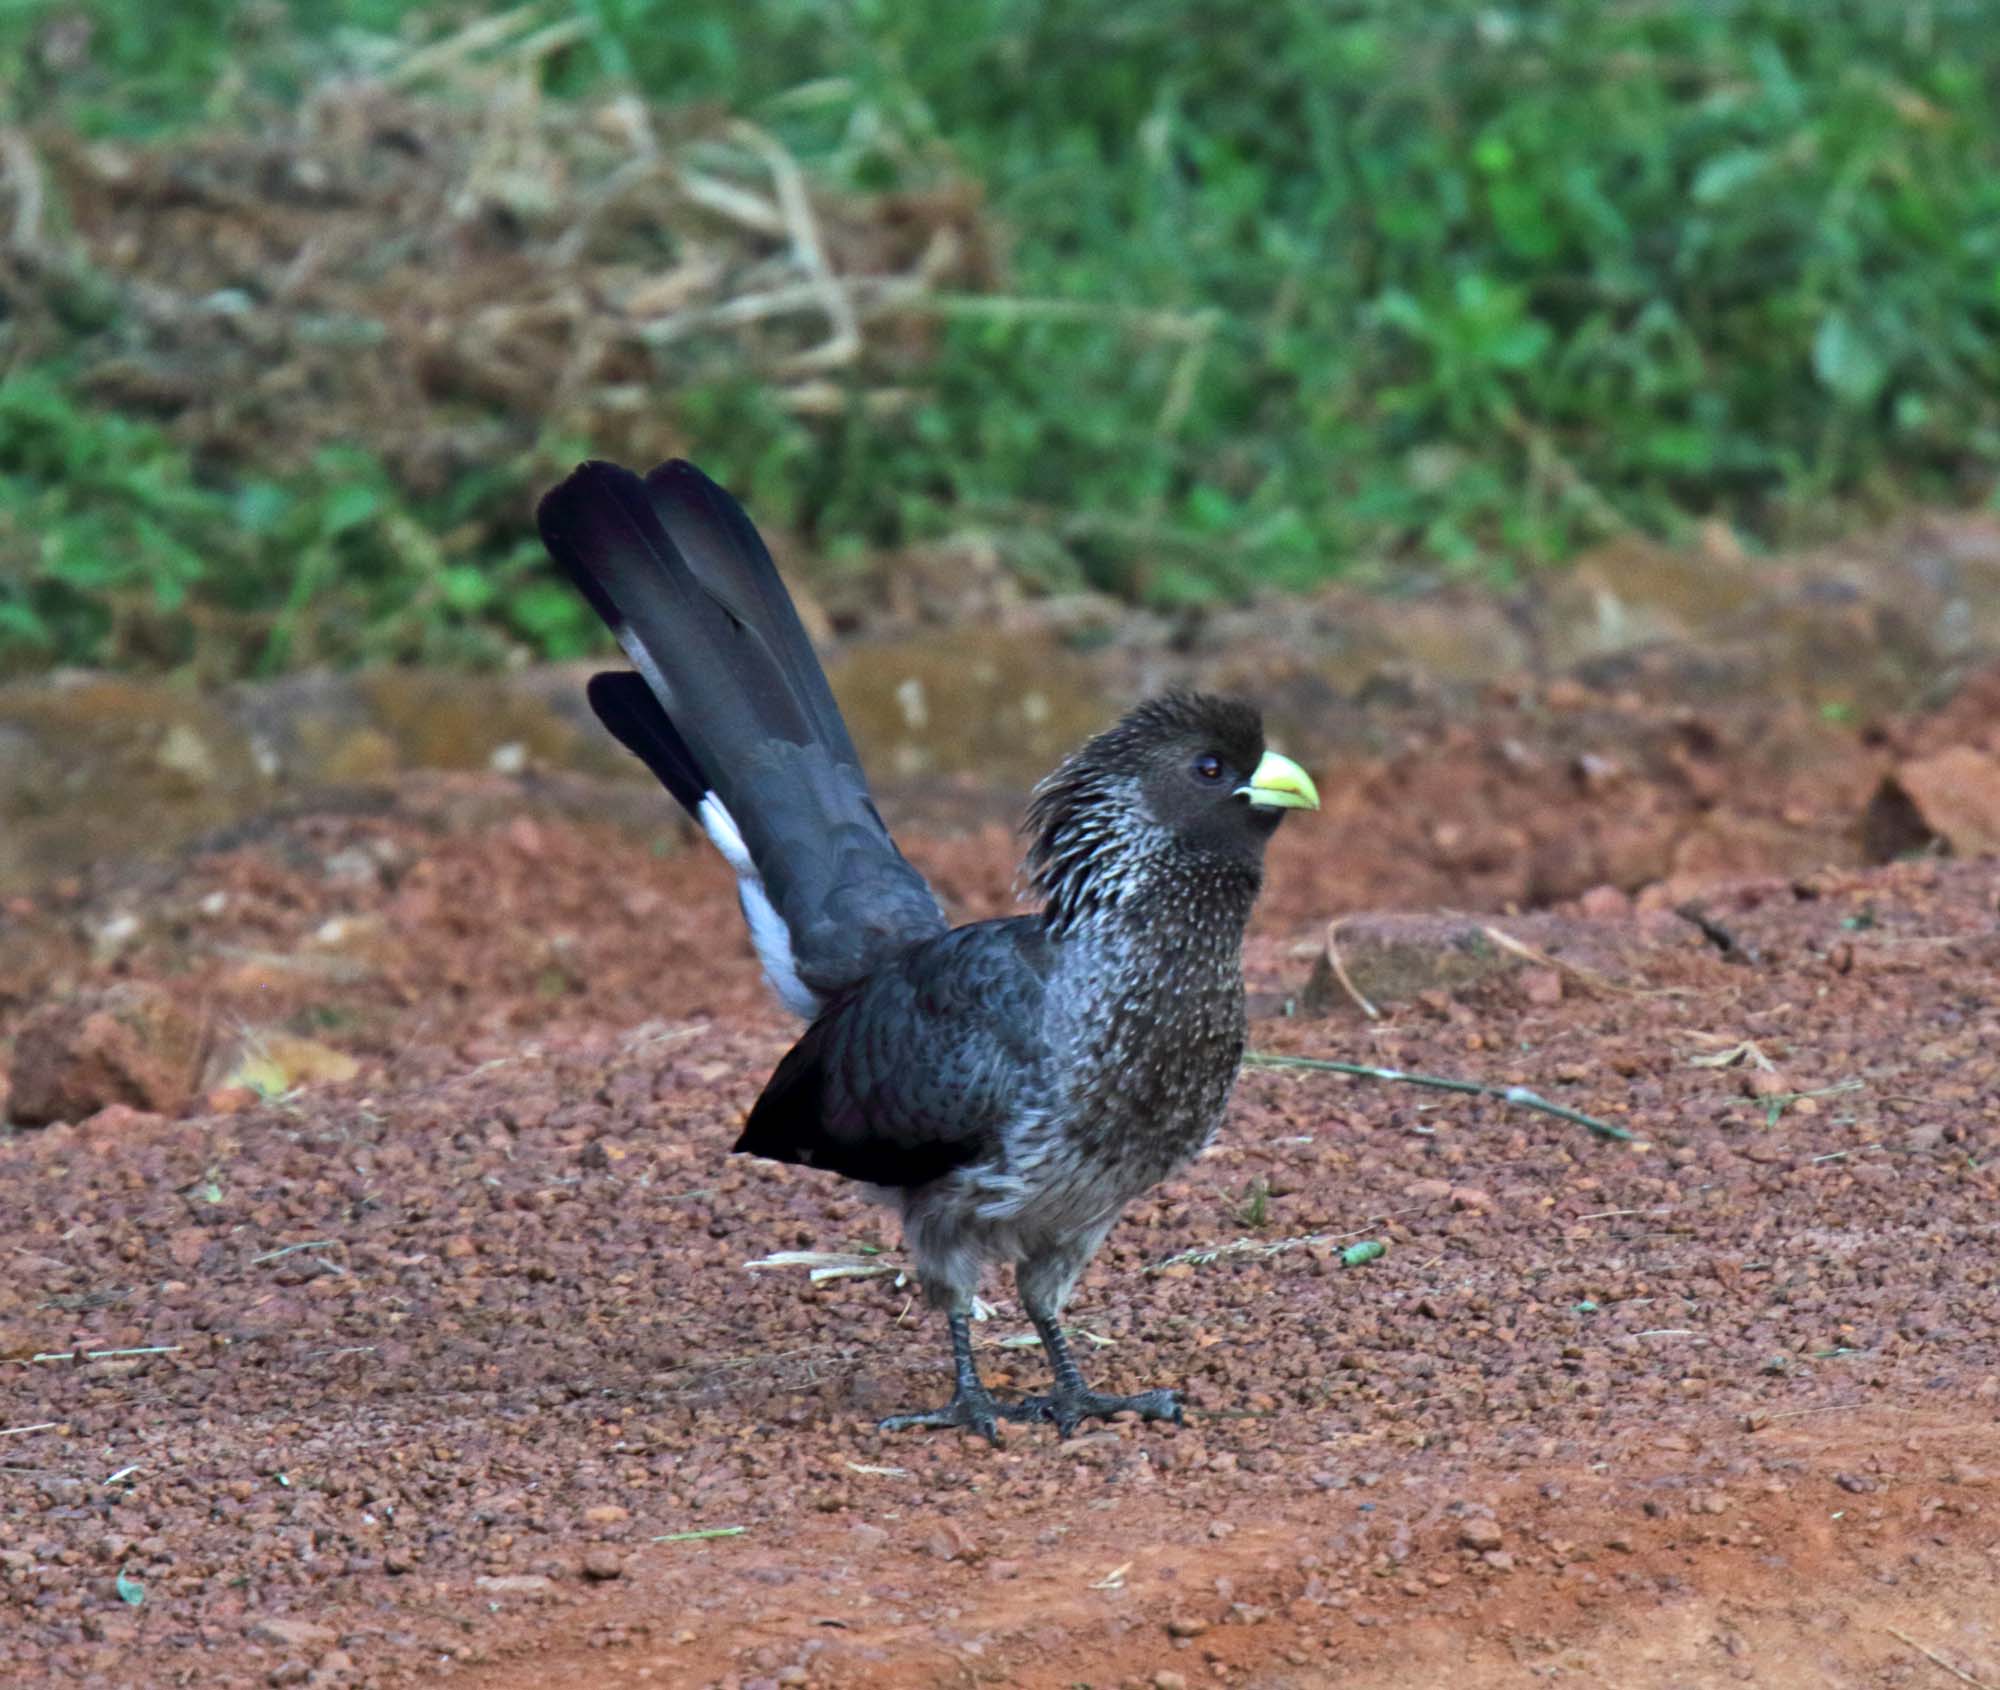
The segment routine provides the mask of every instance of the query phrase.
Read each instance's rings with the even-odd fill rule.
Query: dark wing
[[[974,1161],[1004,1160],[1007,1129],[1044,1104],[1048,1090],[1042,1016],[1050,958],[1043,923],[1032,917],[975,923],[914,947],[824,1012],[782,1062],[759,1099],[734,1149],[890,1187],[918,1186]]]

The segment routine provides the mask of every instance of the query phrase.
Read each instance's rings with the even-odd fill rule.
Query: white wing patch
[[[773,905],[731,814],[712,790],[704,795],[697,813],[706,833],[738,876],[739,900],[766,977],[782,1003],[793,1013],[808,1021],[818,1015],[823,1006],[821,999],[799,977],[789,931]]]

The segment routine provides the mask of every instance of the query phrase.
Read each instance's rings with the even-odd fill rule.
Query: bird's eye
[[[1222,761],[1213,754],[1205,753],[1196,757],[1192,765],[1192,771],[1201,781],[1213,783],[1222,779],[1224,772]]]

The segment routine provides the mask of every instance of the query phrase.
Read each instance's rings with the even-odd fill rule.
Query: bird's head
[[[1026,821],[1032,839],[1026,868],[1055,920],[1065,923],[1126,897],[1159,871],[1245,893],[1244,908],[1257,889],[1265,845],[1288,810],[1319,808],[1313,781],[1295,762],[1265,748],[1260,712],[1246,701],[1179,691],[1146,702],[1074,753],[1037,787]]]

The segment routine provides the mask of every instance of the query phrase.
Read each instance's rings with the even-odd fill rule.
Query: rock
[[[121,1137],[162,1124],[167,1118],[157,1113],[136,1109],[122,1103],[114,1103],[104,1107],[77,1124],[81,1134],[95,1138]]]
[[[1187,1690],[1187,1680],[1183,1674],[1163,1668],[1153,1674],[1151,1681],[1154,1690]]]
[[[310,1677],[310,1669],[304,1661],[292,1657],[270,1671],[265,1682],[273,1686],[282,1687],[306,1683]]]
[[[1957,745],[1930,756],[1904,762],[1881,784],[1864,818],[1863,831],[1868,855],[1875,861],[1885,861],[1941,840],[1956,856],[2000,851],[2000,759],[1971,746]]]
[[[599,1504],[586,1509],[582,1517],[586,1524],[601,1527],[621,1523],[629,1519],[629,1510],[618,1504]]]
[[[1411,1001],[1427,990],[1453,990],[1520,966],[1521,959],[1494,945],[1476,922],[1433,915],[1384,913],[1356,916],[1339,922],[1330,936],[1347,980],[1344,985],[1329,953],[1320,955],[1301,995],[1301,1006],[1311,1014],[1339,1013],[1357,1008],[1348,987],[1377,1007]]]
[[[337,1633],[332,1626],[293,1616],[271,1616],[257,1619],[248,1626],[245,1634],[252,1641],[303,1653],[307,1650],[322,1650],[337,1642]]]
[[[1174,1638],[1191,1639],[1203,1635],[1209,1628],[1208,1622],[1195,1616],[1177,1616],[1170,1617],[1166,1624],[1167,1633]]]
[[[176,995],[162,987],[127,982],[47,1005],[29,1014],[17,1033],[10,1106],[12,1118],[24,1126],[84,1120],[113,1103],[164,1115],[180,1115],[192,1098],[202,1064],[204,1038],[200,1024]]]
[[[1487,1516],[1470,1516],[1461,1523],[1458,1540],[1462,1547],[1484,1554],[1502,1549],[1503,1534],[1497,1522]]]
[[[581,1563],[581,1570],[584,1577],[594,1581],[608,1581],[620,1578],[624,1575],[626,1568],[624,1557],[616,1551],[608,1548],[595,1548],[585,1553]]]

